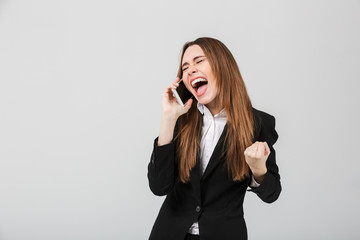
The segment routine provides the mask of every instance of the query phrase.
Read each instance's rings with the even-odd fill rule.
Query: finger
[[[193,101],[193,99],[189,99],[185,104],[184,106],[188,111],[190,109]]]
[[[249,146],[245,149],[244,154],[246,154],[248,156],[252,155],[252,154],[254,151],[255,143],[253,143],[253,144]]]
[[[170,86],[167,86],[165,91],[168,93],[170,93],[172,88],[172,85],[168,85]]]
[[[179,86],[178,81],[179,81],[178,78],[179,80],[178,76],[175,81],[171,83],[170,82],[170,86],[169,84],[167,88],[171,88],[175,89]]]
[[[170,85],[171,90],[172,89],[176,89],[178,86],[173,83]]]
[[[271,153],[270,149],[267,143],[268,142],[264,142],[264,144],[263,144],[265,148],[266,153],[264,154],[267,156]]]
[[[178,81],[179,83],[180,79],[178,76],[173,83],[174,84],[178,86],[179,85]]]
[[[166,89],[165,93],[169,96],[172,96],[173,94],[173,92],[172,92],[170,87],[166,88]]]
[[[252,156],[254,144],[250,145],[250,146],[246,148],[244,152],[245,156],[250,157]]]
[[[166,88],[172,89],[176,89],[177,85],[174,84],[176,83],[172,83]]]
[[[167,87],[169,88],[166,88],[165,95],[169,100],[171,100],[175,98],[173,93],[171,89],[172,88]]]
[[[265,156],[265,147],[263,143],[259,143],[258,146],[257,156],[262,157],[264,154]]]
[[[258,141],[256,141],[251,147],[251,154],[254,158],[255,157],[258,150]]]
[[[172,97],[173,99],[172,92],[171,91],[167,91],[164,93],[164,97],[170,100]]]

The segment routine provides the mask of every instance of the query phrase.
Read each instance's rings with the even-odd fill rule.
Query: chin
[[[197,101],[201,104],[205,105],[211,103],[212,101],[213,100],[205,97],[201,97],[203,98],[198,99],[200,98],[197,98]]]

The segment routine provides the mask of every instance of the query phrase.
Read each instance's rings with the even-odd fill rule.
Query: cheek
[[[189,91],[191,89],[190,85],[186,82],[184,81],[185,88],[186,87]]]
[[[204,71],[205,71],[207,75],[212,76],[213,75],[212,70],[210,64],[206,63],[208,64],[204,64]]]
[[[210,89],[212,98],[215,98],[219,93],[218,89],[215,82],[213,81],[209,86],[209,91]]]

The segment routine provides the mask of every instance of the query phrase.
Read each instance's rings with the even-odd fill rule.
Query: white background
[[[159,131],[161,108],[161,95],[167,85],[175,79],[182,45],[186,42],[204,36],[214,37],[224,42],[236,58],[254,107],[274,115],[279,138],[275,146],[283,189],[280,199],[271,205],[264,203],[253,193],[247,193],[244,208],[250,239],[359,239],[360,189],[359,171],[360,101],[359,95],[360,53],[360,0],[336,1],[139,1],[48,1],[0,0],[0,240],[147,239],[164,198],[153,195],[149,189],[146,175],[153,142]]]

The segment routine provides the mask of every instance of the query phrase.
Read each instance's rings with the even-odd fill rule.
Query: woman
[[[281,191],[280,177],[276,163],[273,145],[277,140],[278,135],[275,129],[275,118],[271,115],[253,108],[236,62],[229,50],[222,42],[211,38],[200,38],[184,44],[177,78],[164,92],[162,98],[162,115],[159,135],[154,142],[154,147],[148,169],[148,178],[151,191],[158,196],[167,195],[152,229],[149,239],[183,240],[188,239],[214,240],[247,239],[247,230],[243,215],[243,200],[248,187],[265,202],[270,203],[277,199]],[[179,79],[183,79],[185,85],[195,98],[187,101],[184,107],[177,103],[170,88],[176,89]]]

